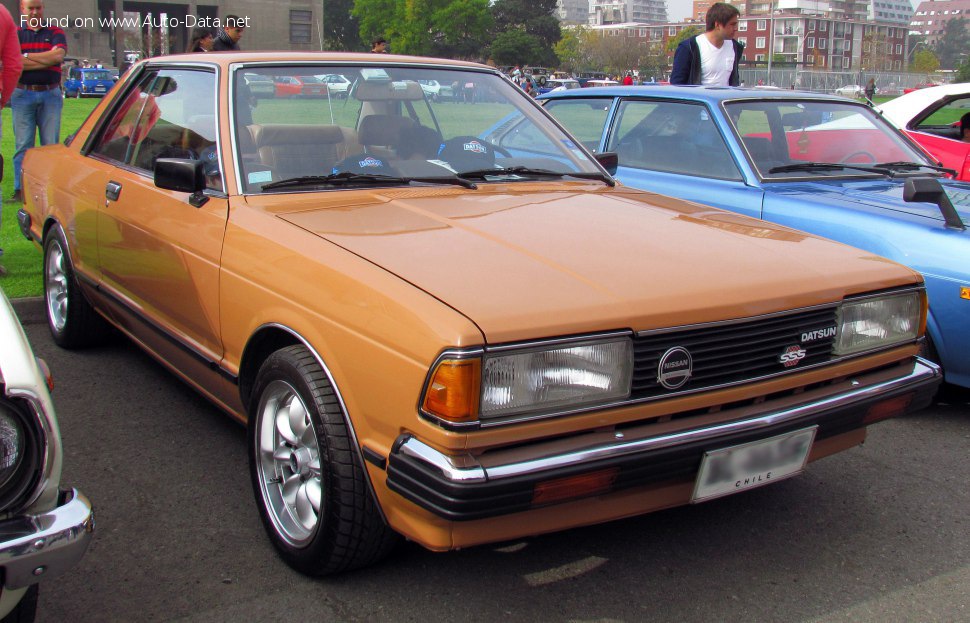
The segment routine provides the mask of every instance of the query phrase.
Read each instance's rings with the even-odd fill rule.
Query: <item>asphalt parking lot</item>
[[[66,449],[63,484],[79,487],[95,504],[98,527],[90,550],[75,571],[41,587],[38,621],[248,621],[300,619],[338,621],[970,621],[970,451],[970,394],[962,392],[929,410],[875,425],[863,446],[813,464],[800,477],[732,497],[617,522],[495,546],[436,555],[407,543],[381,565],[335,578],[311,580],[292,571],[277,558],[260,525],[249,481],[244,431],[121,337],[95,350],[68,352],[53,346],[42,318],[25,326],[36,352],[49,363],[55,378],[54,396]]]

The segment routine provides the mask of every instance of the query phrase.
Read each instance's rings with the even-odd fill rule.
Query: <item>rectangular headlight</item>
[[[515,414],[576,408],[605,403],[626,398],[630,393],[633,364],[632,343],[628,336],[606,340],[579,342],[533,349],[521,352],[486,354],[482,364],[480,416],[483,420]]]
[[[911,342],[919,336],[923,320],[923,304],[924,298],[922,292],[915,291],[843,302],[839,314],[839,334],[835,349],[837,355],[846,355]]]

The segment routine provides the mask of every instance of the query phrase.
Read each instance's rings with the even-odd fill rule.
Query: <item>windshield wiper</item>
[[[804,162],[799,163],[774,167],[768,170],[769,174],[788,172],[807,171],[830,171],[846,169],[858,170],[885,175],[893,177],[893,170],[879,166],[871,166],[858,164],[844,163]]]
[[[498,177],[512,175],[551,177],[572,177],[582,179],[589,179],[601,181],[611,186],[615,186],[615,180],[607,175],[597,172],[560,172],[544,169],[531,168],[522,165],[509,167],[490,169],[484,169],[461,172],[457,174],[463,178],[487,179],[489,177]]]
[[[337,185],[363,183],[368,184],[409,184],[413,182],[422,183],[433,183],[452,184],[472,189],[478,188],[475,184],[465,179],[455,176],[413,177],[402,177],[377,174],[363,174],[345,171],[325,176],[304,176],[285,179],[263,185],[260,190],[269,190],[288,187],[326,185]]]
[[[936,165],[913,162],[901,161],[897,161],[893,162],[879,163],[873,166],[895,170],[915,170],[921,168],[925,168],[949,174],[956,177],[957,173],[954,169]]]

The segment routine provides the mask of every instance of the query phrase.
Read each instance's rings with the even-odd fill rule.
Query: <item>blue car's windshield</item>
[[[868,107],[834,101],[764,99],[726,103],[725,109],[751,162],[761,176],[768,179],[813,176],[832,176],[878,174],[878,171],[866,171],[885,163],[901,163],[932,164],[928,158],[914,148],[887,123]],[[842,167],[828,165],[859,165]]]
[[[96,71],[86,71],[82,72],[82,78],[85,80],[108,80],[112,79],[111,73],[106,70],[98,70]]]

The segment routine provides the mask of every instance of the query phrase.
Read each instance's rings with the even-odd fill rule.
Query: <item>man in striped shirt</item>
[[[67,51],[66,37],[62,29],[45,23],[43,17],[43,0],[20,0],[21,17],[18,33],[23,60],[23,73],[11,100],[16,148],[14,156],[14,193],[11,200],[22,201],[22,163],[26,150],[35,145],[35,137],[39,130],[41,146],[59,142],[59,135],[63,102],[61,90],[61,64]]]

